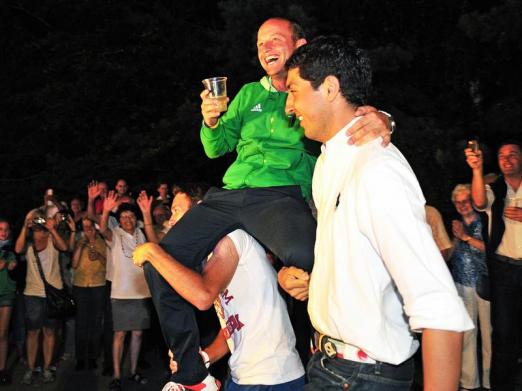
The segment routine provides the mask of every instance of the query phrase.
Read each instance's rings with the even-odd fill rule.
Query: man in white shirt
[[[520,142],[515,140],[502,143],[498,151],[498,164],[503,176],[489,186],[486,186],[483,174],[483,158],[481,149],[476,152],[469,148],[465,150],[468,165],[472,170],[472,199],[475,206],[479,211],[486,211],[490,217],[489,232],[484,233],[489,271],[491,293],[492,349],[491,386],[494,391],[515,390],[522,322],[522,164],[522,151]]]
[[[278,291],[276,273],[269,261],[264,249],[252,237],[242,230],[235,230],[220,240],[200,274],[179,263],[157,244],[147,243],[137,248],[133,256],[135,264],[142,266],[147,260],[182,297],[200,310],[206,310],[214,303],[222,326],[222,330],[211,345],[206,348],[203,357],[210,363],[214,363],[231,351],[230,363],[231,377],[225,388],[229,391],[241,390],[292,391],[301,391],[304,385],[304,370],[295,347],[295,337],[284,301]],[[182,385],[173,381],[166,384],[163,391],[192,390],[217,390],[220,384],[209,374],[202,383],[194,385]],[[175,223],[195,204],[186,193],[179,192],[175,198],[178,208],[171,218],[171,223]]]
[[[315,247],[315,262],[310,281],[308,310],[313,324],[318,333],[318,349],[308,367],[309,384],[306,389],[395,390],[409,390],[413,376],[412,356],[419,346],[411,331],[423,332],[423,359],[425,390],[452,391],[457,390],[460,371],[462,332],[473,327],[426,222],[424,207],[425,201],[415,176],[402,154],[392,144],[383,150],[378,140],[358,148],[349,145],[345,131],[357,121],[354,113],[357,107],[365,103],[371,86],[371,71],[368,57],[352,44],[336,37],[321,37],[298,49],[288,61],[288,90],[287,111],[298,117],[307,137],[323,143],[322,152],[314,171],[313,194],[318,213],[317,237]]]

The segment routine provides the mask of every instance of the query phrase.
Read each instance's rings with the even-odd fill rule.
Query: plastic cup
[[[202,80],[202,82],[206,89],[210,91],[211,94],[211,98],[216,99],[218,104],[218,108],[221,113],[227,110],[227,96],[226,83],[227,77],[213,77]]]

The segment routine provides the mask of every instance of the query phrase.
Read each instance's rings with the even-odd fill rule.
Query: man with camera
[[[465,153],[467,162],[472,171],[472,183],[471,194],[474,206],[480,211],[486,211],[490,216],[490,235],[484,235],[490,277],[491,299],[492,346],[491,386],[495,391],[515,390],[515,379],[522,327],[522,185],[522,149],[520,141],[514,140],[501,143],[497,156],[502,177],[490,186],[485,185],[483,170],[483,154],[480,149],[466,148]]]
[[[59,252],[68,250],[68,246],[57,230],[57,224],[55,218],[46,218],[44,212],[38,208],[29,212],[26,217],[24,225],[15,243],[15,253],[24,254],[27,262],[26,287],[24,291],[25,315],[27,331],[26,342],[28,368],[22,377],[22,384],[31,384],[35,379],[35,364],[38,348],[40,332],[43,331],[43,343],[42,347],[44,360],[42,376],[45,383],[52,382],[56,379],[54,373],[50,368],[53,356],[55,344],[55,330],[58,325],[58,321],[49,317],[47,311],[45,287],[39,269],[40,267],[47,282],[57,289],[63,289],[62,277],[60,273]]]

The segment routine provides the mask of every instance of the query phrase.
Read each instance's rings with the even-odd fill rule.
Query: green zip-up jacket
[[[312,176],[318,150],[318,144],[304,138],[304,132],[297,120],[291,127],[289,119],[285,112],[287,93],[279,92],[272,87],[269,78],[265,76],[261,81],[245,84],[229,105],[227,112],[220,118],[217,127],[209,128],[203,123],[200,135],[205,152],[209,158],[216,158],[234,150],[237,150],[237,158],[225,173],[223,180],[226,189],[234,189],[294,185],[299,185],[305,199],[310,199]]]

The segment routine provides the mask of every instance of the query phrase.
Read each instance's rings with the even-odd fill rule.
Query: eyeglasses
[[[459,201],[454,201],[454,205],[466,205],[471,203],[471,200],[469,199],[465,199],[467,200]]]

